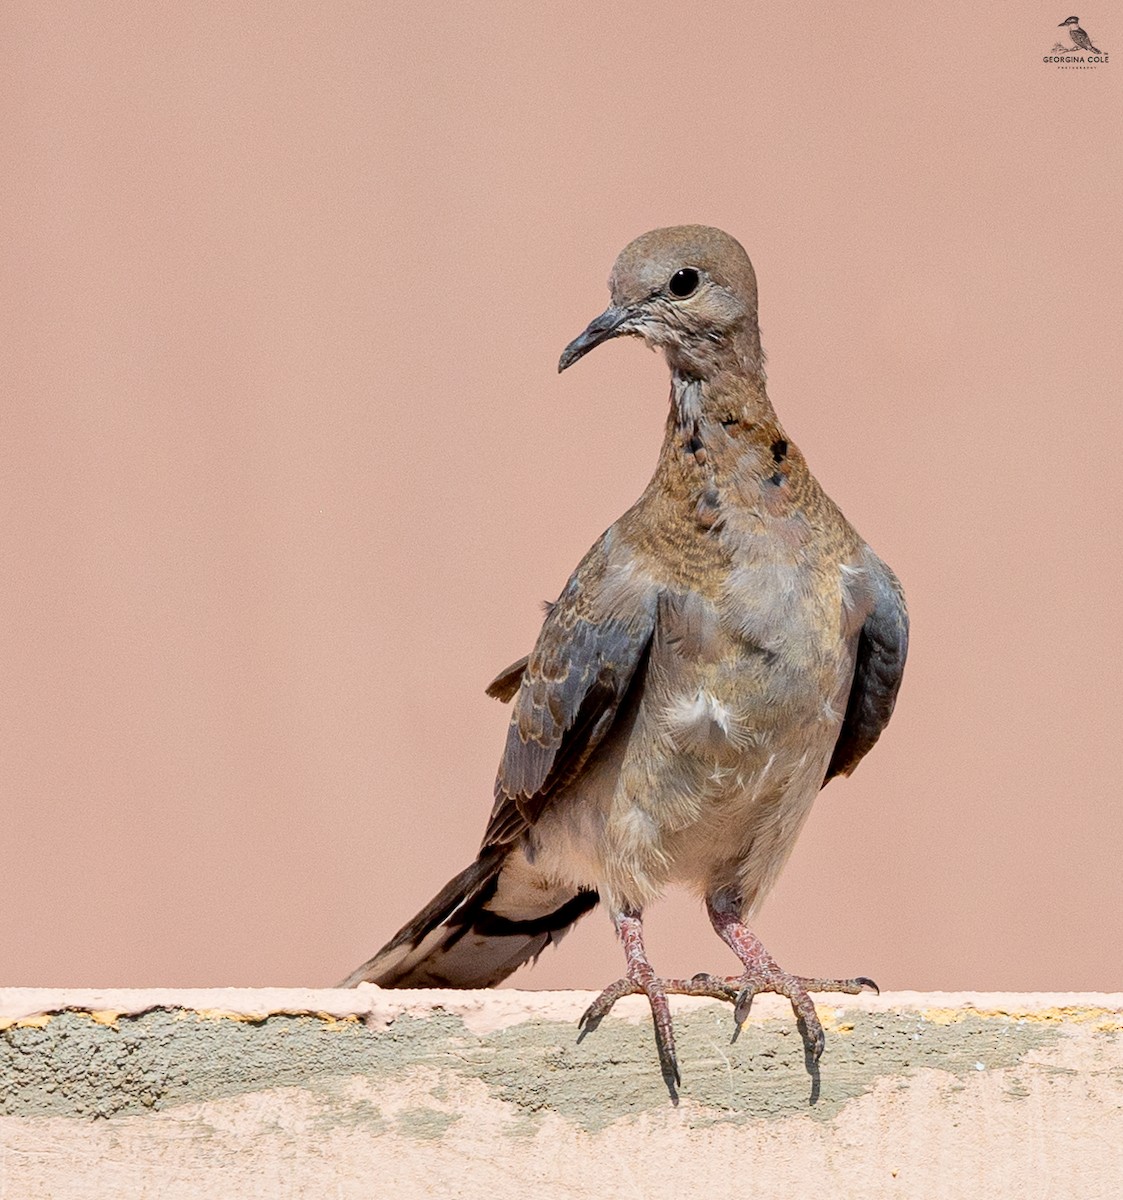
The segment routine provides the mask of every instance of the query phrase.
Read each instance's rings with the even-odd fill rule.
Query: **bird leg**
[[[707,910],[715,930],[740,958],[745,968],[743,975],[726,977],[700,973],[687,980],[658,978],[647,958],[643,942],[641,910],[625,910],[613,918],[625,951],[628,974],[602,991],[579,1020],[580,1039],[596,1029],[618,999],[631,994],[646,994],[652,1010],[656,1042],[663,1078],[674,1100],[681,1084],[668,996],[674,994],[708,997],[734,1003],[735,1040],[750,1010],[754,996],[762,992],[774,992],[790,999],[808,1056],[816,1062],[824,1049],[825,1035],[809,993],[828,991],[858,994],[865,988],[880,990],[869,978],[825,979],[801,977],[782,971],[760,941],[739,918],[740,906],[733,897],[721,893],[707,899]]]
[[[749,1013],[754,995],[764,992],[772,992],[787,997],[791,1002],[807,1053],[814,1062],[821,1056],[826,1038],[809,992],[837,992],[857,994],[867,987],[878,993],[877,984],[869,978],[831,979],[799,977],[782,970],[767,951],[761,941],[739,918],[740,906],[728,895],[720,893],[707,899],[707,910],[714,929],[738,956],[745,968],[743,975],[722,980],[709,980],[715,985],[726,984],[725,997],[734,1002],[735,1040]]]
[[[729,999],[730,985],[701,975],[689,980],[662,979],[657,977],[646,956],[642,933],[642,912],[638,910],[620,912],[614,918],[618,934],[624,946],[627,964],[627,976],[606,988],[585,1011],[578,1023],[582,1038],[596,1029],[618,999],[626,995],[643,993],[647,995],[652,1011],[656,1041],[662,1074],[673,1099],[677,1097],[676,1089],[681,1083],[676,1054],[672,1021],[667,994],[703,995]]]

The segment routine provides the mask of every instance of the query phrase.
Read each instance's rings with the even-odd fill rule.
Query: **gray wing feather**
[[[854,676],[845,717],[824,780],[824,785],[837,775],[849,775],[876,742],[892,716],[907,654],[909,627],[907,610],[901,585],[891,570],[871,553],[870,584],[873,591],[874,605],[860,632]]]
[[[504,672],[488,691],[501,697],[510,690],[517,674],[518,690],[495,790],[496,804],[483,844],[507,843],[532,824],[554,793],[578,773],[611,727],[650,642],[654,628],[657,599],[655,588],[638,585],[631,589],[605,586],[606,564],[602,540],[579,567],[548,614],[531,656]]]

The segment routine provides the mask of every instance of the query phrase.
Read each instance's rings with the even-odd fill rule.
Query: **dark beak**
[[[630,332],[625,326],[633,314],[629,309],[611,307],[592,321],[584,331],[566,347],[560,358],[558,368],[560,374],[588,352],[600,344],[615,337]]]

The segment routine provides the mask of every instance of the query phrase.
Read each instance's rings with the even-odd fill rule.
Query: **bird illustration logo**
[[[1055,49],[1067,51],[1072,49],[1100,55],[1104,53],[1094,45],[1086,31],[1081,28],[1078,16],[1070,16],[1059,24],[1058,28],[1068,28],[1069,34],[1073,44],[1072,48],[1063,46],[1058,43]]]

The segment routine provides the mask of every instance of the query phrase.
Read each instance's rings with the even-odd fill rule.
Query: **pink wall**
[[[0,803],[0,984],[325,984],[355,967],[475,852],[508,714],[482,694],[489,678],[533,643],[542,598],[554,597],[587,545],[643,488],[665,417],[666,368],[634,342],[608,345],[559,379],[557,353],[607,301],[603,280],[623,243],[654,225],[693,220],[723,226],[744,241],[757,268],[772,395],[783,421],[836,501],[906,582],[915,643],[894,725],[856,776],[825,791],[759,928],[793,971],[871,975],[891,988],[1115,988],[1122,937],[1120,646],[1121,62],[1082,72],[1043,64],[1065,11],[1044,5],[684,4],[114,4],[15,3],[4,10],[0,387]],[[670,975],[732,964],[692,903],[678,898],[650,914],[650,950]],[[621,972],[607,921],[597,914],[519,983],[599,987]],[[1082,22],[1101,48],[1123,50],[1123,23],[1108,8]]]

